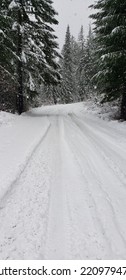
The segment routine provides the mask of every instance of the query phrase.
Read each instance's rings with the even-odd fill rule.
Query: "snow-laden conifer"
[[[41,83],[53,84],[57,84],[60,77],[58,71],[58,65],[56,62],[56,58],[58,54],[57,50],[58,46],[52,25],[53,24],[58,24],[58,21],[55,19],[56,13],[52,6],[53,1],[49,0],[40,0],[36,1],[32,0],[28,1],[24,0],[14,0],[10,1],[8,0],[4,1],[2,0],[0,4],[0,24],[1,28],[0,35],[1,40],[0,41],[1,52],[0,57],[0,62],[2,69],[6,71],[18,84],[18,91],[17,98],[18,110],[20,114],[23,110],[23,104],[24,94],[26,98],[29,94],[31,96],[37,93],[37,89]]]
[[[68,24],[65,37],[65,41],[62,52],[62,58],[63,56],[61,67],[62,81],[61,88],[61,92],[62,98],[64,102],[64,103],[68,103],[73,102],[75,93],[74,90],[75,89],[74,84],[73,66],[72,56],[72,52],[71,37],[70,28]]]
[[[100,92],[104,93],[104,97],[103,101],[109,101],[114,100],[118,98],[122,98],[121,113],[121,117],[126,119],[126,2],[123,0],[119,0],[113,1],[109,0],[105,1],[103,0],[99,0],[92,6],[97,12],[91,16],[94,20],[95,28],[94,27],[95,32],[97,48],[96,49],[96,53],[98,70],[95,76]]]

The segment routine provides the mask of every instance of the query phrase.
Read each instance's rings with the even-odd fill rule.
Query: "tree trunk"
[[[55,106],[57,104],[56,91],[55,86],[53,86],[52,93]]]
[[[126,90],[122,95],[121,108],[121,119],[122,119],[126,120]]]
[[[19,86],[18,86],[17,103],[17,109],[19,114],[21,114],[23,111],[24,104],[23,95],[23,71],[22,54],[22,32],[21,28],[22,24],[22,18],[21,9],[19,9],[18,12],[18,25],[19,23],[18,32],[18,55],[19,59],[18,64],[18,82]]]

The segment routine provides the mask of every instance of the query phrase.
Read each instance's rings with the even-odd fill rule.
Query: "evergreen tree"
[[[1,28],[0,35],[1,38],[0,43],[1,50],[0,58],[0,62],[2,69],[8,73],[18,84],[18,90],[17,99],[18,111],[20,114],[23,110],[23,104],[24,94],[31,96],[31,93],[35,94],[37,89],[42,82],[49,84],[57,84],[60,78],[58,71],[58,65],[56,62],[56,57],[58,56],[57,47],[56,37],[53,29],[50,25],[58,23],[55,17],[56,13],[52,6],[52,0],[38,0],[37,3],[33,0],[28,1],[24,0],[11,0],[13,1],[6,0],[2,0],[0,4],[0,24]]]
[[[105,1],[103,0],[98,0],[95,4],[91,6],[98,11],[90,17],[94,18],[95,28],[95,34],[97,47],[96,50],[97,64],[98,70],[95,76],[100,92],[104,93],[104,97],[103,101],[109,101],[114,100],[118,98],[122,98],[121,111],[121,117],[126,120],[126,31],[125,33],[126,27],[126,1],[122,0],[109,0]]]
[[[78,97],[78,83],[77,70],[79,58],[79,48],[78,43],[72,35],[71,38],[71,50],[72,62],[72,66],[73,82],[73,101],[76,102],[79,100]]]
[[[83,25],[81,25],[80,31],[78,37],[78,43],[80,51],[81,53],[83,51],[84,47],[85,40],[84,39],[84,32]]]
[[[78,61],[77,75],[78,85],[78,90],[80,98],[80,101],[82,101],[87,98],[91,95],[92,91],[94,91],[93,83],[92,82],[92,78],[94,74],[94,47],[93,34],[91,28],[90,24],[89,27],[89,31],[88,35],[86,39],[84,39],[83,28],[82,26],[78,37],[78,48],[79,46]]]
[[[85,78],[86,90],[86,94],[90,97],[93,93],[94,95],[94,86],[93,79],[92,79],[96,71],[95,60],[95,52],[96,46],[94,40],[94,35],[91,28],[91,26],[89,23],[89,30],[87,38],[85,45]]]
[[[86,86],[85,83],[85,44],[84,35],[83,26],[81,26],[80,32],[78,36],[78,62],[76,74],[78,87],[78,98],[81,102],[82,101],[84,100],[86,95],[85,92],[86,88],[84,87]]]
[[[62,60],[61,71],[62,79],[62,83],[60,88],[63,101],[66,103],[68,103],[73,102],[74,98],[73,99],[74,91],[74,86],[73,71],[72,54],[71,43],[71,39],[70,28],[68,25],[65,38],[65,43],[63,47],[62,55],[63,59]]]

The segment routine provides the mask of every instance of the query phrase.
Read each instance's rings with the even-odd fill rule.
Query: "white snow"
[[[12,123],[15,119],[16,121],[17,116],[10,113],[5,112],[1,111],[0,112],[0,127],[4,125],[12,125]]]
[[[112,31],[111,34],[113,34],[118,33],[121,29],[124,30],[124,27],[120,25],[120,26],[115,27]]]
[[[0,34],[4,34],[3,30],[0,29]]]
[[[18,7],[18,2],[17,4],[15,0],[12,0],[10,4],[9,5],[9,9],[12,9]]]
[[[0,137],[1,141],[0,150],[0,253],[0,259],[126,259],[126,167],[126,124],[115,121],[104,120],[98,117],[99,110],[92,107],[90,102],[67,105],[50,106],[33,109],[21,116],[14,116],[10,114],[2,112],[0,114]]]
[[[33,14],[34,10],[32,13],[28,13],[29,20],[32,22],[37,22],[37,20],[34,13]]]
[[[12,30],[14,31],[17,30],[18,23],[16,22],[14,22],[12,26]]]
[[[27,61],[25,54],[24,50],[23,52],[22,50],[22,55],[21,56],[22,62],[26,63]]]
[[[30,72],[29,73],[29,86],[31,91],[34,91],[35,90],[35,86],[34,81],[32,78],[32,76]]]

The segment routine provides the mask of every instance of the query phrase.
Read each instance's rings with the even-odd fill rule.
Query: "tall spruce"
[[[95,28],[94,28],[96,40],[97,47],[95,52],[97,59],[97,64],[98,70],[95,76],[100,93],[104,93],[104,97],[103,101],[109,101],[114,100],[120,98],[121,100],[121,118],[126,119],[126,1],[122,0],[118,0],[114,1],[110,0],[105,1],[103,0],[98,0],[95,4],[91,6],[93,8],[98,11],[90,16],[94,19]]]
[[[78,79],[77,74],[78,60],[79,50],[78,43],[74,37],[72,35],[71,37],[71,47],[72,63],[72,70],[73,86],[73,101],[76,102],[79,100],[78,97]]]
[[[73,98],[74,92],[74,86],[73,69],[72,54],[71,43],[71,39],[70,28],[68,24],[65,38],[65,43],[63,47],[62,54],[63,60],[62,58],[61,69],[62,78],[61,91],[62,98],[64,102],[64,103],[68,103],[73,102],[74,96]]]
[[[18,112],[22,114],[23,106],[24,96],[30,95],[37,93],[37,89],[41,83],[52,84],[57,84],[60,78],[58,71],[59,67],[56,61],[56,57],[59,55],[57,51],[58,46],[56,41],[56,37],[53,28],[50,26],[53,24],[58,24],[58,21],[55,19],[56,13],[52,6],[53,1],[49,0],[38,0],[37,3],[33,0],[28,1],[24,0],[11,0],[13,1],[5,0],[0,1],[0,24],[1,28],[0,33],[1,40],[0,41],[1,52],[0,57],[0,64],[3,70],[9,74],[17,83],[18,85],[17,102]]]
[[[89,32],[87,38],[84,38],[83,28],[81,25],[81,29],[78,38],[78,49],[79,47],[78,56],[78,63],[76,75],[77,75],[78,87],[78,94],[80,97],[80,101],[84,101],[83,100],[88,98],[94,90],[92,79],[92,78],[94,74],[94,46],[93,35],[90,24],[89,27]]]
[[[86,94],[89,97],[91,97],[92,94],[94,94],[95,89],[95,84],[93,83],[93,79],[92,79],[96,71],[95,60],[95,49],[96,47],[94,39],[94,35],[92,31],[91,25],[89,23],[89,29],[88,34],[85,45],[85,76]]]
[[[83,27],[82,25],[78,36],[78,59],[77,59],[78,61],[76,74],[78,87],[78,98],[81,102],[82,101],[85,99],[86,93],[86,86],[85,81],[86,83],[85,76],[85,45],[84,32]]]

